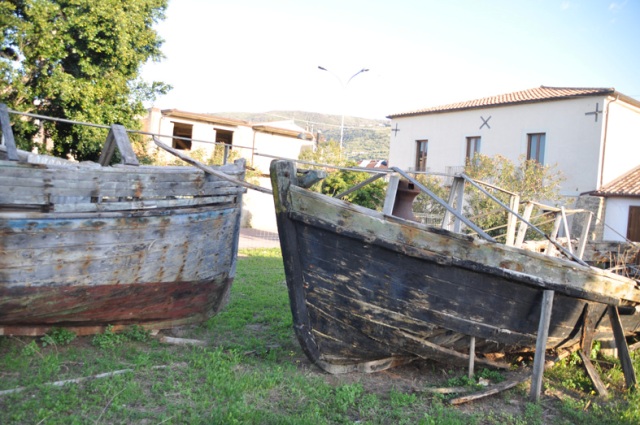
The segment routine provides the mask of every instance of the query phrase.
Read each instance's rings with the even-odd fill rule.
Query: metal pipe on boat
[[[446,202],[439,197],[434,193],[404,171],[397,167],[392,167],[391,169],[399,174],[406,179],[410,181],[442,206],[448,211],[485,239],[492,242],[496,242],[496,240],[471,221],[466,217],[453,208]]]
[[[508,212],[512,214],[525,223],[538,233],[543,236],[557,248],[567,256],[583,266],[589,266],[588,264],[571,252],[568,251],[557,242],[544,232],[528,221],[518,213],[514,211],[478,184],[466,174],[462,173],[459,175],[502,207]]]

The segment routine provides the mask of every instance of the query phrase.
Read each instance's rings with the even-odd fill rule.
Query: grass
[[[466,376],[466,370],[449,368],[436,363],[418,362],[401,368],[370,375],[353,374],[336,376],[324,374],[307,361],[294,337],[280,250],[243,250],[228,306],[220,314],[198,327],[172,331],[177,336],[207,341],[205,346],[182,346],[162,344],[140,328],[132,328],[122,333],[109,332],[91,337],[75,337],[64,330],[54,330],[44,337],[34,338],[0,337],[0,391],[22,388],[20,392],[0,394],[0,424],[99,424],[122,423],[151,424],[559,424],[632,424],[640,422],[640,397],[638,391],[624,391],[622,374],[617,360],[600,356],[596,364],[612,394],[608,399],[596,398],[577,358],[569,358],[544,375],[545,392],[540,404],[529,403],[526,385],[479,401],[454,407],[446,403],[449,397],[427,391],[429,387],[460,386],[475,388],[479,382]],[[476,377],[496,383],[506,378],[500,372],[479,370]],[[88,379],[56,385],[52,382],[88,377],[109,372],[119,372],[100,379]],[[640,359],[634,355],[636,370],[640,365]]]

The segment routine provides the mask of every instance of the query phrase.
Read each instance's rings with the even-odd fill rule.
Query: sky
[[[144,65],[142,76],[147,81],[162,81],[173,86],[169,94],[159,97],[152,106],[201,113],[294,110],[373,118],[542,86],[573,87],[612,87],[623,94],[640,99],[640,0],[304,0],[170,0],[165,19],[155,26],[163,40],[164,60]]]

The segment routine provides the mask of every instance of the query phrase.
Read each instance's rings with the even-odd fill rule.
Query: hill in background
[[[388,159],[391,128],[389,120],[381,120],[344,116],[344,130],[343,145],[347,158],[355,160],[379,160]],[[322,141],[340,141],[340,132],[341,116],[311,112],[297,111],[271,111],[263,113],[231,112],[219,112],[212,115],[243,120],[254,124],[259,123],[287,120],[293,120],[299,126],[316,135],[320,131]]]

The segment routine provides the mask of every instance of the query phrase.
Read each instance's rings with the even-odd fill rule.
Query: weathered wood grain
[[[140,324],[152,330],[202,321],[216,313],[226,301],[235,274],[243,188],[229,179],[221,179],[191,167],[167,167],[131,166],[109,167],[33,158],[38,164],[0,160],[0,333],[27,334],[32,335],[45,332],[53,326],[68,326],[81,333],[94,332],[108,325]],[[244,176],[244,160],[219,168],[220,172],[241,180]]]
[[[640,294],[635,281],[567,260],[554,258],[393,217],[296,187],[296,167],[289,162],[273,161],[271,171],[278,226],[296,334],[305,354],[318,366],[329,372],[390,358],[420,357],[467,366],[469,362],[469,336],[475,337],[476,363],[491,365],[482,353],[529,351],[541,343],[537,351],[576,346],[584,337],[582,331],[585,310],[590,310],[592,316],[602,317],[608,306],[637,305]],[[548,322],[548,338],[539,339],[540,317],[552,312]],[[640,328],[640,315],[624,316],[634,333]],[[598,322],[591,333],[594,338],[611,331],[610,327]],[[556,295],[543,304],[544,294],[553,291]]]

